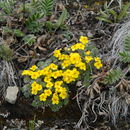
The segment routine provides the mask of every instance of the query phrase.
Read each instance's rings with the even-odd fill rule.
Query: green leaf
[[[36,42],[36,36],[32,35],[34,34],[28,34],[30,35],[25,35],[27,36],[23,37],[23,42],[24,40],[25,44],[28,44],[30,46],[34,45],[32,44]]]
[[[14,35],[18,37],[23,37],[24,35],[24,33],[20,30],[18,29],[14,29],[13,32]]]
[[[50,99],[48,99],[44,102],[43,103],[44,108],[45,107],[49,107],[52,103]]]
[[[29,76],[25,76],[24,79],[24,83],[30,83],[31,82],[31,78]]]
[[[37,66],[41,69],[45,68],[44,67],[45,62],[43,61],[41,61],[37,63]]]
[[[4,34],[10,33],[8,34],[13,34],[13,30],[7,27],[2,27],[2,30]]]
[[[101,17],[103,17],[108,19],[109,18],[109,14],[106,13],[101,10],[100,11]]]
[[[63,104],[66,105],[68,104],[69,100],[67,97],[65,100],[64,98]]]
[[[129,62],[128,63],[130,62],[130,52],[124,51],[122,52],[121,52],[118,54],[122,57],[119,59],[125,63]]]
[[[130,2],[125,5],[123,5],[122,9],[117,18],[118,21],[120,21],[126,16],[127,12],[127,10],[128,10],[130,6]]]
[[[99,55],[99,51],[94,45],[90,44],[91,45],[87,46],[87,50],[91,51],[91,55],[94,57],[96,56],[94,55]]]
[[[42,12],[41,15],[38,11],[37,13],[35,13],[29,17],[26,21],[26,23],[25,23],[27,28],[30,32],[35,33],[40,31],[43,25],[43,24],[38,21],[43,17],[43,16]]]
[[[95,18],[101,21],[107,22],[108,23],[112,23],[112,21],[108,19],[101,16],[99,16]]]
[[[30,104],[34,107],[38,107],[38,104],[36,100],[33,100],[32,104]]]
[[[46,67],[50,64],[54,62],[53,61],[52,59],[47,59],[45,62],[43,61],[38,62],[37,65],[38,67],[42,69]]]
[[[125,51],[130,51],[130,36],[127,36],[124,43],[124,47]]]
[[[32,103],[32,106],[37,107],[42,107],[43,106],[43,102],[42,102],[39,100],[39,96],[34,96],[34,99]]]
[[[27,84],[25,85],[21,88],[21,89],[23,93],[26,98],[29,98],[30,94],[31,96],[30,90],[30,86],[31,85]]]
[[[0,10],[1,8],[3,12],[8,15],[11,15],[15,4],[16,2],[16,0],[3,0],[5,1],[0,1]]]
[[[6,17],[5,19],[4,13],[3,15],[1,11],[0,14],[0,22],[2,22],[6,21]]]
[[[104,5],[104,10],[107,12],[109,9],[107,1],[106,1]]]
[[[49,31],[53,31],[51,30],[55,28],[55,24],[50,21],[46,21],[44,25],[46,26],[44,27],[47,27]]]
[[[118,14],[112,9],[111,10],[110,8],[109,13],[113,15],[114,19],[114,22],[118,21],[117,20],[117,18]]]
[[[87,71],[84,72],[82,77],[80,77],[84,79],[80,79],[83,81],[83,85],[86,87],[88,87],[90,84],[90,78],[91,80],[90,73],[90,66],[87,70]]]
[[[39,9],[43,12],[44,12],[45,17],[46,15],[50,15],[53,9],[53,0],[41,0],[39,3]]]
[[[72,33],[68,30],[64,32],[63,33],[64,39],[70,40],[72,36]]]
[[[65,8],[62,12],[62,13],[59,18],[57,22],[56,23],[57,28],[61,27],[60,26],[64,24],[65,20],[67,19],[68,13],[66,9]]]
[[[59,110],[62,106],[62,102],[59,102],[59,104],[55,105],[52,104],[50,107],[53,112],[55,112],[59,111]]]
[[[31,130],[35,130],[35,120],[29,120],[29,124],[28,129]]]
[[[8,61],[12,59],[13,55],[13,52],[8,45],[4,44],[0,45],[0,58],[1,58]]]
[[[122,73],[121,69],[114,69],[116,70],[111,70],[105,78],[104,81],[105,84],[112,84],[119,80],[121,78],[122,74]]]

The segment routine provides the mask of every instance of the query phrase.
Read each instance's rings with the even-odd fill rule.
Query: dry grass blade
[[[124,23],[119,27],[122,27],[118,29],[114,35],[110,43],[109,48],[111,48],[110,52],[109,50],[107,61],[111,61],[114,60],[113,67],[114,69],[115,67],[115,66],[119,58],[119,52],[123,52],[124,48],[124,42],[127,35],[130,35],[130,22],[126,22],[128,23]]]

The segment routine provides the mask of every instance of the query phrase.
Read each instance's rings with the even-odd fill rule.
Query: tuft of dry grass
[[[91,127],[91,123],[92,123],[96,122],[99,116],[103,116],[105,118],[109,118],[110,121],[115,125],[116,125],[118,119],[122,117],[126,117],[128,113],[128,109],[130,102],[129,103],[130,95],[129,97],[130,85],[130,80],[125,77],[129,72],[130,68],[128,67],[124,67],[123,65],[123,74],[120,80],[121,81],[119,81],[112,85],[109,85],[109,84],[105,86],[101,85],[99,85],[98,80],[101,77],[97,77],[99,78],[93,80],[90,86],[86,88],[87,87],[82,86],[82,87],[78,89],[77,96],[77,102],[82,113],[82,115],[80,119],[75,127],[77,128],[81,128],[83,126],[88,129]],[[106,63],[110,63],[110,69],[122,68],[122,62],[120,62],[119,52],[122,52],[124,49],[124,41],[127,35],[130,35],[130,22],[128,22],[123,24],[122,24],[118,30],[115,33],[110,43],[108,43],[110,51],[106,54],[101,56],[103,57],[106,57],[107,55],[106,62]],[[103,88],[104,86],[104,90]]]

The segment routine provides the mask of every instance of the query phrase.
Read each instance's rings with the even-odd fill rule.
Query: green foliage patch
[[[112,84],[117,82],[118,80],[119,82],[120,77],[121,79],[122,73],[121,69],[114,69],[116,70],[111,70],[105,78],[104,81],[105,84]]]
[[[110,4],[106,2],[104,5],[103,9],[102,11],[101,9],[99,14],[101,14],[97,17],[95,18],[97,19],[104,22],[109,23],[117,23],[122,21],[122,19],[128,15],[128,10],[130,6],[130,2],[126,3],[128,4],[123,4],[122,1],[117,1],[118,2],[118,6],[114,7],[111,7],[112,3],[115,2],[115,1],[111,2],[110,3]]]
[[[130,63],[130,36],[129,35],[125,38],[124,45],[124,51],[119,53],[120,57],[120,60],[124,62],[125,63]]]

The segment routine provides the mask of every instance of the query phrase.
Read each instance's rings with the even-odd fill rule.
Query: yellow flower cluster
[[[60,77],[64,78],[66,76],[67,78],[67,73],[63,72],[62,70],[58,70],[58,66],[55,64],[53,63],[49,65],[41,70],[33,71],[36,70],[34,69],[31,71],[32,69],[28,70],[24,70],[22,73],[22,75],[26,75],[30,76],[33,80],[35,80],[41,76],[45,77],[43,78],[43,82],[47,83],[46,84],[46,88],[43,93],[42,92],[39,96],[39,100],[42,101],[46,101],[48,96],[49,98],[53,93],[52,100],[52,104],[58,104],[60,100],[60,99],[64,99],[68,97],[67,91],[68,90],[61,85],[65,82],[61,81],[55,81],[54,83],[54,80]],[[42,90],[43,88],[43,86],[39,84],[35,81],[31,84],[31,93],[34,95],[40,94],[38,92]],[[31,68],[34,68],[34,67],[33,65]],[[37,66],[35,66],[35,68],[37,68]],[[73,76],[73,80],[74,82],[74,78]]]
[[[63,84],[63,81],[57,81],[54,83],[55,93],[54,91],[53,96],[52,94],[52,90],[50,89],[45,89],[43,93],[38,97],[40,97],[40,101],[46,101],[47,100],[47,96],[48,97],[52,95],[52,100],[52,104],[59,104],[60,98],[63,99],[67,98],[68,94],[67,93],[67,89],[62,87],[61,85]]]
[[[51,89],[45,89],[43,93],[39,95],[40,101],[46,101],[47,97],[49,97],[52,93]]]
[[[52,104],[59,104],[59,98],[57,93],[54,93],[52,97]]]
[[[103,66],[101,62],[101,59],[99,57],[95,57],[94,59],[95,61],[94,66],[98,69],[99,69]]]
[[[45,102],[48,98],[48,100],[51,99],[53,105],[54,104],[59,104],[60,100],[64,100],[64,99],[68,98],[68,91],[66,87],[63,86],[66,84],[68,84],[77,80],[82,72],[82,71],[86,71],[88,64],[93,63],[94,66],[98,69],[99,69],[103,66],[99,57],[95,57],[91,56],[91,51],[87,50],[86,52],[86,47],[88,42],[88,38],[84,36],[81,36],[79,40],[82,43],[78,43],[74,45],[73,45],[69,48],[67,48],[68,52],[65,53],[67,54],[62,54],[62,49],[56,50],[54,51],[53,55],[57,60],[58,58],[58,64],[56,64],[52,63],[40,70],[38,68],[36,65],[34,65],[27,70],[22,71],[22,75],[26,75],[31,77],[34,81],[31,85],[31,93],[34,95],[39,95],[39,100]],[[41,81],[42,83],[38,83],[36,82],[38,78],[41,78]],[[83,53],[83,56],[80,52],[80,50],[85,50],[81,52]],[[44,86],[40,85],[42,84],[43,83],[45,84]]]
[[[84,50],[85,49],[85,45],[82,44],[82,43],[78,43],[76,44],[71,46],[72,51],[79,50],[77,49]]]
[[[84,44],[87,44],[89,42],[88,37],[82,36],[81,35],[79,41]]]
[[[61,56],[61,49],[57,50],[55,50],[53,55],[58,58],[59,57]]]
[[[93,57],[91,56],[85,56],[86,63],[88,63],[92,61],[93,59]]]
[[[31,68],[30,66],[30,70],[35,71],[37,68],[36,64],[35,66],[34,64]]]
[[[63,81],[67,83],[70,83],[76,80],[78,77],[80,73],[79,72],[75,67],[73,70],[67,69],[63,74]]]
[[[88,38],[84,36],[81,36],[79,40],[81,43],[78,43],[71,46],[72,51],[79,50],[84,50],[85,48],[85,46],[88,42]]]
[[[34,81],[31,85],[32,89],[31,87],[31,92],[32,94],[37,95],[38,91],[42,90],[42,85],[41,85]]]

